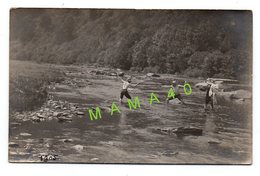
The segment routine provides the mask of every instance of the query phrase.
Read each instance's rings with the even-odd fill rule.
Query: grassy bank
[[[46,100],[48,96],[47,90],[49,85],[53,82],[59,82],[63,80],[63,76],[61,71],[51,65],[47,64],[43,64],[41,65],[30,62],[22,61],[15,61],[11,60],[10,63],[9,96],[9,100],[10,112],[15,111],[22,111],[31,110],[36,108],[42,105]]]

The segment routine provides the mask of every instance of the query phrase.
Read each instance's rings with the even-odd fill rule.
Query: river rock
[[[178,98],[174,98],[174,99],[169,101],[169,104],[178,105],[176,104],[181,104],[181,102]]]
[[[97,75],[105,75],[105,72],[100,70],[98,70],[94,73]]]
[[[222,143],[220,141],[216,140],[211,140],[207,142],[210,144],[214,144],[212,145],[216,144],[215,145]]]
[[[106,75],[111,76],[117,76],[117,73],[115,72],[110,72]]]
[[[162,155],[170,157],[178,154],[178,152],[168,151],[164,151],[166,152],[162,152],[161,155]]]
[[[14,147],[12,148],[19,147],[19,144],[18,144],[14,142],[9,142],[9,147]]]
[[[38,113],[37,116],[39,118],[47,118],[43,115]]]
[[[53,115],[54,117],[58,117],[62,115],[62,112],[54,112]]]
[[[70,109],[71,111],[75,111],[77,108],[74,106],[73,105]]]
[[[121,71],[116,74],[121,77],[124,76],[125,73]]]
[[[160,77],[160,75],[153,73],[147,73],[146,75],[149,77]]]
[[[59,122],[71,122],[72,120],[73,119],[68,117],[62,116],[58,117],[57,117]]]
[[[100,159],[98,158],[91,158],[90,161],[98,161]]]
[[[84,146],[82,145],[76,145],[72,147],[74,149],[78,151],[82,151],[84,148]]]
[[[73,139],[63,139],[62,141],[65,143],[73,142]]]
[[[176,128],[152,128],[152,132],[155,133],[169,135],[173,134],[180,135],[190,135],[201,136],[203,131],[201,128],[191,127],[180,127]]]
[[[40,122],[41,121],[40,118],[39,118],[35,116],[30,119],[35,122]]]
[[[176,129],[171,130],[173,131],[171,132],[177,134],[190,135],[202,135],[203,130],[201,128],[191,127],[180,127]]]
[[[77,115],[84,115],[84,112],[79,111],[78,110]]]
[[[206,91],[207,89],[207,85],[209,85],[205,82],[203,82],[195,84],[195,88],[196,88],[202,91]]]
[[[20,136],[31,136],[33,134],[27,133],[20,133]]]

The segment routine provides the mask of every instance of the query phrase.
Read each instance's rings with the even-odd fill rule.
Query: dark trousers
[[[210,96],[206,95],[205,103],[206,107],[210,102],[210,104],[213,110],[214,107],[213,100],[213,95]]]
[[[122,100],[124,96],[128,98],[129,99],[131,99],[131,97],[128,92],[127,89],[122,89],[121,94],[120,92],[120,97]]]

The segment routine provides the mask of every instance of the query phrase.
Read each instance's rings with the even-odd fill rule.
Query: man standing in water
[[[122,82],[123,83],[122,88],[120,95],[120,99],[119,100],[121,104],[122,102],[122,100],[124,96],[128,98],[129,99],[131,99],[131,97],[128,91],[128,89],[131,85],[131,87],[135,87],[140,83],[138,83],[134,85],[131,84],[132,81],[132,77],[131,76],[126,80],[128,81],[126,81],[121,78],[120,78]]]
[[[208,78],[207,80],[207,84],[206,93],[205,102],[204,109],[207,110],[207,107],[210,102],[211,108],[212,109],[214,109],[214,102],[216,102],[215,98],[215,94],[217,93],[215,93],[218,88],[218,87],[215,83],[214,85],[214,81],[212,79]]]
[[[184,102],[179,90],[180,87],[181,86],[176,83],[178,82],[174,80],[173,82],[172,80],[172,83],[171,88],[172,88],[175,95],[174,97],[169,97],[166,99],[166,103],[168,104],[170,100],[175,99],[173,98],[178,98],[176,99],[180,100],[181,104],[184,104]]]

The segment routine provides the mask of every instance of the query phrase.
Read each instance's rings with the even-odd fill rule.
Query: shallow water
[[[20,145],[15,147],[10,147],[9,158],[10,162],[42,162],[38,156],[48,154],[58,155],[58,159],[50,162],[98,163],[140,163],[195,164],[246,164],[251,162],[251,104],[245,104],[241,105],[232,103],[226,104],[218,104],[213,111],[205,112],[203,108],[204,98],[204,94],[194,91],[192,95],[187,96],[183,95],[186,105],[167,105],[163,102],[167,94],[167,89],[159,85],[153,86],[152,92],[148,83],[131,92],[132,95],[138,95],[141,101],[141,108],[133,111],[129,110],[126,103],[119,105],[122,112],[112,116],[106,112],[102,112],[102,119],[90,121],[86,109],[84,117],[74,117],[71,122],[60,123],[56,119],[33,124],[31,121],[19,122],[21,124],[16,126],[10,125],[10,141]],[[179,136],[172,134],[159,134],[153,133],[151,129],[156,128],[169,128],[188,127],[190,126],[200,128],[204,131],[201,136],[193,135],[187,135]],[[68,102],[89,104],[99,106],[104,105],[105,98],[102,99],[100,95],[93,99],[94,95],[87,101],[83,101],[89,95],[79,95],[75,97],[66,95],[69,91],[67,90],[62,94],[56,94],[54,98],[66,100]],[[157,104],[149,105],[149,93],[155,92],[159,97],[161,103]],[[21,135],[21,133],[28,133],[32,135]],[[58,89],[60,93],[63,89]],[[105,104],[107,106],[112,104]]]

